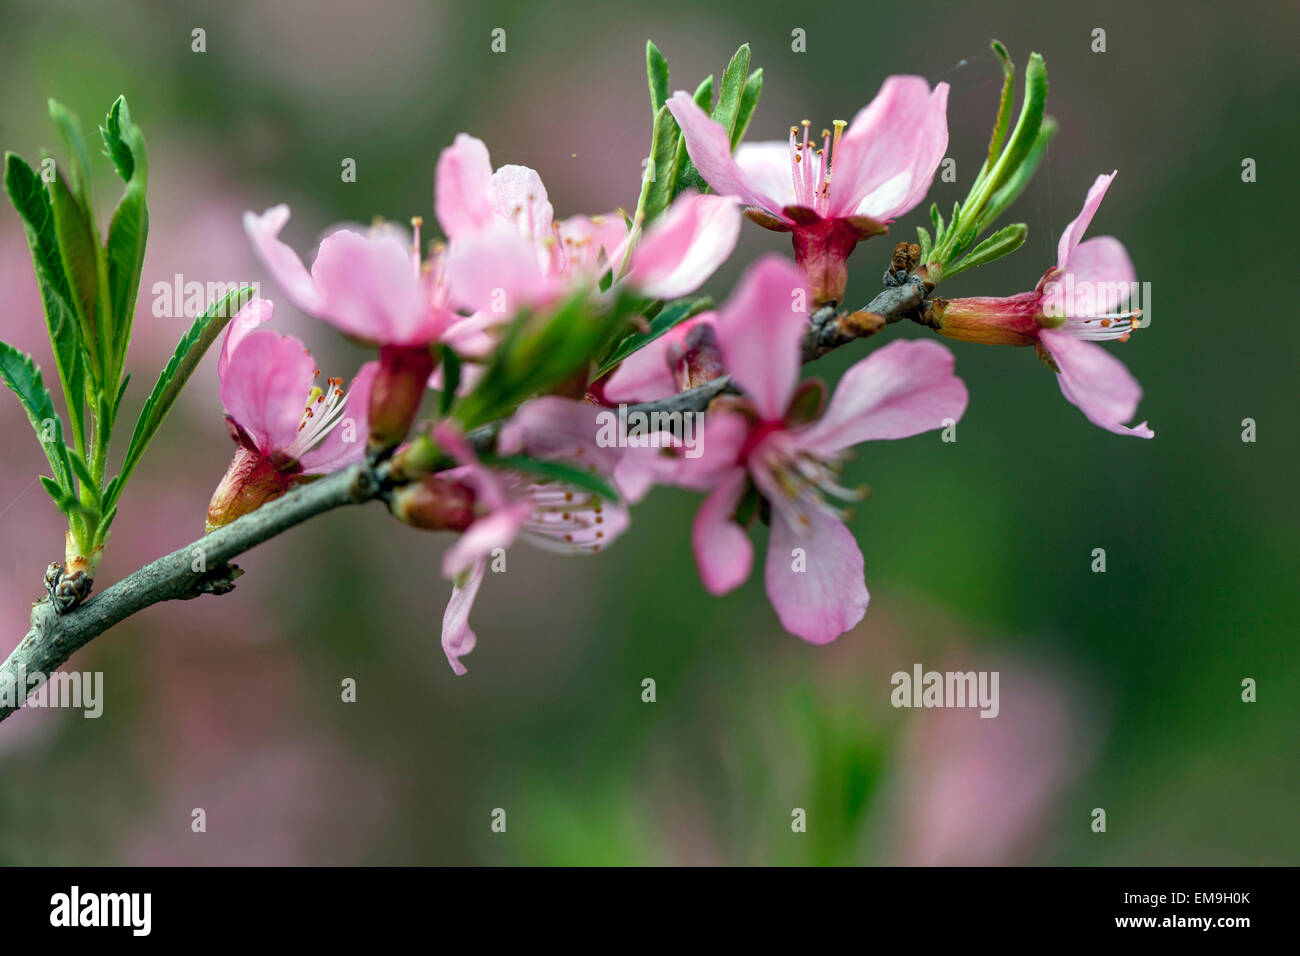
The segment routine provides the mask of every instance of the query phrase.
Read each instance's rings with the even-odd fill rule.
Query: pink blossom
[[[733,201],[718,196],[683,195],[639,239],[628,231],[621,212],[556,220],[541,177],[529,167],[506,165],[493,171],[485,144],[462,132],[440,156],[437,172],[436,208],[439,221],[450,240],[448,274],[454,300],[468,309],[511,313],[523,307],[549,305],[585,284],[593,286],[606,271],[613,270],[615,280],[649,297],[667,299],[686,295],[698,288],[732,252],[739,233],[739,213]]]
[[[400,441],[412,423],[435,363],[429,347],[442,341],[464,355],[481,356],[493,345],[485,330],[502,318],[486,314],[464,317],[450,303],[443,253],[437,252],[425,263],[419,252],[419,220],[414,220],[415,231],[411,243],[404,243],[393,227],[377,229],[366,235],[344,228],[333,231],[323,239],[309,274],[297,254],[278,237],[290,214],[287,206],[279,205],[258,216],[245,213],[245,228],[258,255],[293,303],[308,314],[329,322],[345,333],[381,346],[381,368],[370,398],[371,443],[388,448]]]
[[[468,619],[494,551],[508,549],[519,537],[547,550],[570,555],[598,553],[625,530],[630,520],[626,506],[568,484],[483,465],[467,441],[447,421],[435,426],[434,437],[460,466],[440,474],[441,478],[472,486],[480,513],[443,556],[442,572],[454,585],[443,619],[442,646],[454,673],[462,675],[467,671],[459,659],[473,650],[477,640]],[[526,404],[503,427],[496,446],[502,455],[525,453],[536,459],[585,463],[593,472],[613,480],[627,500],[636,501],[649,487],[639,471],[622,468],[623,449],[598,447],[595,440],[597,406],[550,396]]]
[[[683,459],[676,480],[684,486],[710,491],[695,518],[692,534],[695,556],[704,586],[715,595],[732,590],[749,578],[753,547],[737,518],[738,508],[756,492],[770,505],[771,531],[765,574],[767,592],[785,629],[813,643],[827,643],[862,620],[868,601],[861,550],[843,522],[844,512],[827,499],[853,500],[861,496],[837,483],[847,449],[865,440],[905,438],[961,418],[968,398],[964,384],[953,375],[952,353],[933,342],[899,341],[877,350],[845,372],[823,414],[807,407],[808,387],[798,388],[802,339],[808,318],[791,305],[806,288],[802,274],[786,260],[771,255],[752,266],[716,319],[717,336],[726,368],[747,397],[746,403],[712,409],[702,438],[703,456],[695,461]]]
[[[886,80],[875,98],[848,123],[835,120],[833,133],[825,129],[820,150],[809,140],[810,121],[791,127],[788,142],[741,144],[733,156],[728,132],[701,109],[685,91],[674,94],[668,104],[683,133],[692,163],[715,192],[735,197],[750,208],[750,217],[768,228],[791,232],[797,260],[807,273],[818,304],[842,299],[847,278],[846,259],[859,240],[885,232],[888,223],[916,206],[924,197],[947,147],[946,105],[949,86],[941,82],[932,90],[922,77],[894,75]]]
[[[1130,427],[1124,424],[1133,418],[1142,395],[1141,386],[1124,365],[1096,343],[1113,340],[1126,341],[1138,324],[1140,310],[1124,308],[1136,283],[1136,272],[1122,243],[1108,235],[1080,241],[1116,173],[1098,176],[1088,193],[1080,214],[1065,227],[1058,244],[1058,259],[1033,290],[1008,297],[982,297],[938,301],[931,324],[943,335],[956,339],[995,344],[1033,345],[1057,373],[1061,391],[1091,422],[1114,433],[1150,438],[1155,435],[1145,422]]]
[[[345,393],[342,379],[329,379],[324,390],[314,384],[320,371],[300,339],[257,328],[272,317],[273,303],[258,299],[245,306],[227,327],[218,361],[220,393],[231,435],[239,447],[231,466],[214,494],[208,511],[208,529],[221,526],[285,492],[304,476],[331,472],[362,459],[367,428],[366,403],[379,367],[375,361],[364,364]]]

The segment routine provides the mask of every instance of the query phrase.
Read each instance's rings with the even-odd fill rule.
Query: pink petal
[[[1065,273],[1072,278],[1075,293],[1067,303],[1067,315],[1083,315],[1069,306],[1077,306],[1081,302],[1079,291],[1087,285],[1090,292],[1088,299],[1094,305],[1087,313],[1093,315],[1119,312],[1127,301],[1136,282],[1136,272],[1123,244],[1112,236],[1099,236],[1087,240],[1074,247],[1065,265]],[[1064,283],[1064,277],[1056,280]]]
[[[727,258],[734,248],[740,232],[741,214],[734,200],[726,196],[692,194],[679,197],[664,214],[652,224],[634,250],[626,281],[651,298],[669,299],[685,296],[699,288]]]
[[[617,446],[601,447],[598,443],[602,415],[616,416],[617,412],[585,402],[554,396],[532,399],[522,405],[501,428],[497,443],[498,450],[503,456],[523,453],[535,458],[546,460],[562,459],[576,465],[593,467],[602,475],[612,474],[624,451]]]
[[[865,215],[882,220],[890,220],[914,208],[924,197],[948,145],[946,113],[948,85],[940,82],[932,92],[926,79],[916,76],[892,76],[886,79],[876,97],[854,117],[833,155],[833,175],[830,190],[831,212],[833,216]]]
[[[416,345],[428,343],[437,333],[435,320],[411,262],[411,251],[392,235],[364,236],[350,230],[338,230],[324,239],[312,268],[312,275],[325,300],[321,316],[346,333],[385,344]]]
[[[748,577],[752,566],[753,548],[747,534],[732,518],[748,483],[748,473],[742,468],[733,468],[716,486],[699,507],[692,526],[692,539],[694,554],[703,584],[710,593],[717,595],[727,593],[742,584]]]
[[[579,215],[563,220],[559,225],[559,238],[568,267],[579,274],[594,278],[608,269],[620,265],[622,252],[628,233],[627,227],[621,211],[591,217]]]
[[[738,166],[732,155],[729,135],[719,124],[708,117],[687,92],[678,91],[667,104],[683,133],[690,158],[702,177],[716,193],[739,198],[744,204],[760,207],[780,217],[783,204],[763,192],[759,184]]]
[[[1114,170],[1111,174],[1098,176],[1089,190],[1079,215],[1066,226],[1058,242],[1058,268],[1064,269],[1087,229],[1097,210],[1110,184],[1118,173]]]
[[[259,217],[249,211],[244,214],[244,227],[255,251],[277,284],[286,294],[294,305],[309,315],[318,316],[324,307],[324,298],[299,257],[290,247],[277,237],[288,220],[290,213],[288,205],[280,204],[269,209]]]
[[[716,409],[706,415],[703,433],[699,438],[699,449],[701,453],[698,457],[681,457],[672,479],[673,483],[682,487],[697,490],[709,490],[731,474],[732,469],[741,464],[741,454],[750,436],[751,422],[745,415]]]
[[[228,324],[223,337],[222,349],[218,357],[218,379],[224,378],[230,356],[247,335],[272,318],[274,309],[272,301],[256,298],[243,306]]]
[[[361,460],[364,454],[369,429],[368,408],[374,379],[379,369],[377,360],[363,364],[349,386],[343,417],[319,445],[300,456],[299,460],[305,474],[325,474]]]
[[[1122,425],[1133,417],[1142,394],[1141,386],[1123,364],[1100,345],[1075,338],[1062,330],[1045,330],[1040,333],[1040,340],[1050,353],[1060,370],[1058,379],[1063,395],[1084,413],[1091,422],[1116,434],[1127,434],[1143,438],[1153,438],[1155,433],[1144,422],[1132,427]]]
[[[735,162],[749,182],[764,196],[771,197],[778,209],[798,203],[793,181],[792,162],[789,143],[785,141],[770,141],[766,142],[742,142],[736,149],[734,155]]]
[[[774,505],[765,570],[766,590],[783,626],[789,632],[815,644],[828,643],[855,626],[863,618],[869,599],[863,576],[864,566],[863,556],[852,534],[839,519],[816,507],[803,512],[809,523],[796,525],[782,508]],[[795,548],[802,549],[803,571],[796,571]]]
[[[525,502],[514,502],[497,509],[473,523],[443,555],[442,570],[444,577],[455,579],[476,563],[491,555],[495,548],[508,548],[513,542],[533,509]]]
[[[476,637],[469,625],[469,615],[486,572],[486,558],[476,562],[455,584],[444,614],[441,641],[444,652],[454,672],[460,677],[468,671],[459,659],[473,650],[476,644]]]
[[[249,332],[231,353],[220,386],[221,400],[227,412],[250,436],[263,455],[286,449],[296,438],[308,395],[318,373],[314,360],[301,341],[291,336],[283,336],[267,330]]]
[[[678,390],[673,369],[674,349],[679,348],[689,332],[697,324],[715,322],[716,312],[703,312],[679,324],[632,354],[624,360],[606,382],[603,389],[603,398],[614,403],[653,401],[673,396]]]
[[[731,297],[720,311],[716,322],[717,336],[727,370],[753,402],[760,416],[768,422],[783,418],[797,382],[801,360],[801,343],[808,324],[807,304],[811,299],[804,276],[794,264],[777,255],[768,255],[757,261],[742,277]]]
[[[954,357],[946,347],[928,340],[896,341],[874,352],[845,371],[822,417],[799,436],[802,444],[830,454],[868,440],[897,439],[944,427],[946,420],[959,421],[966,408],[968,395],[964,383],[953,374]]]
[[[454,240],[450,245],[447,260],[447,277],[452,299],[458,305],[469,310],[509,318],[522,308],[543,302],[553,295],[553,288],[543,276],[533,245],[512,227],[499,225],[485,232]]]
[[[492,211],[488,198],[488,190],[492,175],[492,168],[487,148],[481,140],[461,132],[456,136],[452,145],[443,150],[439,157],[435,178],[435,207],[436,215],[444,233],[448,238],[485,228],[492,222]]]
[[[538,173],[529,167],[517,165],[506,165],[498,169],[492,176],[488,189],[488,202],[497,221],[512,224],[522,234],[535,241],[542,241],[550,237],[553,214],[552,206],[548,200],[547,191]]]

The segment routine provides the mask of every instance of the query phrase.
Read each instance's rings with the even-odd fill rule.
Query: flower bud
[[[210,500],[206,523],[206,531],[211,532],[256,509],[267,502],[281,496],[292,486],[299,471],[295,463],[288,469],[278,467],[272,459],[242,445],[237,450],[229,468]]]
[[[421,481],[401,486],[393,491],[389,500],[390,511],[399,521],[423,530],[447,530],[461,532],[468,528],[475,518],[473,489],[461,483],[430,476]]]
[[[432,353],[426,346],[383,346],[380,351],[380,367],[375,377],[370,397],[369,410],[370,435],[368,445],[373,450],[387,450],[397,445],[406,435],[415,419],[427,390],[427,383],[435,365]]]
[[[979,297],[955,299],[933,298],[927,301],[921,319],[922,323],[949,338],[983,344],[1028,346],[1036,344],[1040,327],[1040,297],[1035,291],[1006,297]]]

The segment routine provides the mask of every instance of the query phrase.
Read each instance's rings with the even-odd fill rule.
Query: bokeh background
[[[1293,864],[1300,862],[1297,631],[1296,360],[1300,331],[1285,298],[1296,249],[1297,7],[1287,3],[890,4],[735,1],[615,4],[314,0],[220,3],[9,1],[0,4],[0,144],[33,160],[58,141],[44,110],[51,95],[78,111],[88,133],[120,92],[149,140],[152,232],[132,351],[128,422],[186,323],[150,312],[154,281],[264,280],[242,237],[241,212],[287,201],[295,212],[286,236],[304,251],[336,221],[431,216],[435,158],[461,129],[485,138],[495,160],[537,167],[560,215],[633,206],[650,127],[642,48],[652,37],[671,61],[674,88],[692,88],[746,40],[767,80],[750,139],[782,138],[791,122],[850,117],[892,72],[948,80],[956,184],[936,182],[932,196],[945,211],[963,195],[984,151],[1001,76],[987,41],[1002,38],[1021,67],[1031,49],[1045,54],[1060,134],[1015,213],[1032,231],[1017,255],[954,280],[944,294],[1006,294],[1030,287],[1053,260],[1057,236],[1098,172],[1121,171],[1091,232],[1121,236],[1153,294],[1152,325],[1116,349],[1147,389],[1139,414],[1157,430],[1154,442],[1118,437],[1088,425],[1029,351],[952,344],[973,399],[953,445],[930,436],[863,447],[849,473],[874,491],[851,524],[863,547],[873,603],[860,627],[820,649],[782,633],[758,576],[723,600],[704,594],[689,554],[690,494],[656,490],[623,540],[598,559],[563,559],[519,547],[485,584],[473,617],[480,640],[464,678],[453,677],[437,644],[447,586],[436,571],[448,539],[398,526],[377,506],[331,514],[255,550],[233,595],[152,608],[92,643],[72,666],[105,672],[105,716],[27,710],[0,726],[0,863],[526,863],[799,863]],[[199,371],[126,494],[99,578],[103,585],[200,535],[207,499],[231,457],[210,359]],[[34,479],[43,459],[15,400],[0,394],[0,652],[17,643],[46,563],[62,553],[60,519]],[[919,662],[928,668],[1000,670],[1002,714],[892,709],[889,675]],[[52,365],[19,220],[6,202],[0,210],[0,335]],[[350,375],[362,354],[282,302],[275,325],[306,339],[326,373]],[[893,242],[877,239],[853,255],[849,297],[870,300]],[[747,225],[738,253],[707,289],[721,299],[746,263],[785,240]],[[106,161],[98,167],[101,224],[118,190]],[[824,359],[815,373],[833,380],[865,346]],[[894,227],[905,238],[926,218],[923,205]],[[359,701],[341,703],[340,681],[355,678]],[[206,809],[207,833],[191,833],[191,810]],[[1240,701],[1245,677],[1258,681],[1258,702]],[[1242,183],[1243,158],[1257,160],[1258,182]],[[507,810],[507,833],[490,831],[493,809]],[[1107,573],[1089,571],[1096,547],[1107,550]],[[807,833],[791,832],[793,809],[807,810]],[[507,52],[490,51],[492,29],[506,30]],[[643,678],[657,681],[657,702],[641,702]],[[357,182],[340,181],[345,157],[357,160]],[[806,30],[807,52],[791,52],[793,29]],[[1107,832],[1089,828],[1096,807],[1107,810]],[[206,53],[191,52],[194,28],[206,30]],[[1244,418],[1257,422],[1257,442],[1241,441]],[[1091,51],[1096,27],[1106,29],[1107,52]]]

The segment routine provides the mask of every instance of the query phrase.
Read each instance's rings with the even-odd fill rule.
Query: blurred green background
[[[792,122],[852,117],[891,72],[951,83],[949,122],[958,183],[936,182],[931,195],[945,212],[964,194],[985,147],[1001,77],[987,40],[1002,38],[1020,67],[1032,49],[1045,55],[1060,131],[1038,176],[1012,213],[1032,230],[1017,254],[954,280],[943,294],[1008,294],[1033,286],[1096,174],[1120,170],[1090,234],[1120,236],[1153,294],[1151,326],[1114,349],[1147,389],[1139,413],[1158,433],[1149,443],[1091,427],[1029,351],[952,344],[973,400],[952,445],[932,435],[862,447],[848,474],[874,491],[852,523],[864,551],[872,604],[862,625],[825,648],[783,634],[756,575],[740,592],[713,600],[700,587],[688,545],[694,497],[661,488],[641,507],[626,538],[599,559],[564,559],[519,547],[485,583],[472,619],[480,644],[456,679],[437,644],[448,587],[436,571],[447,539],[402,528],[375,506],[329,515],[255,550],[233,595],[149,609],[80,652],[72,666],[105,672],[105,716],[26,711],[0,726],[0,863],[801,863],[1294,864],[1300,861],[1297,650],[1296,325],[1272,281],[1296,257],[1297,7],[1281,3],[895,4],[754,2],[619,4],[375,2],[97,3],[0,3],[0,144],[32,160],[58,140],[44,113],[50,95],[77,110],[88,132],[123,92],[150,146],[152,232],[130,365],[129,421],[185,324],[150,313],[152,282],[265,279],[246,248],[239,216],[283,200],[294,208],[286,238],[303,250],[336,221],[431,216],[436,155],[462,129],[484,138],[495,161],[538,168],[559,215],[633,206],[650,128],[642,49],[652,37],[671,61],[674,88],[692,87],[747,40],[767,81],[749,139],[781,139]],[[99,578],[102,586],[200,535],[207,499],[231,457],[210,361],[199,371],[126,494]],[[16,402],[0,395],[5,454],[0,476],[0,652],[17,642],[46,563],[63,552],[58,514],[33,481],[43,459]],[[892,709],[889,676],[920,661],[926,668],[1000,670],[1002,715]],[[51,364],[20,225],[8,203],[0,211],[1,336]],[[305,338],[327,374],[351,374],[362,354],[281,302],[274,325]],[[893,241],[875,240],[853,255],[849,298],[867,302],[876,290]],[[738,252],[707,288],[721,299],[748,261],[787,242],[747,224]],[[868,346],[846,348],[810,371],[832,380]],[[925,204],[893,227],[901,239],[926,219]],[[101,224],[117,188],[101,164]],[[340,680],[357,680],[358,702],[340,702]],[[1258,703],[1240,701],[1245,677],[1258,681]],[[1107,550],[1107,574],[1089,571],[1096,547]],[[206,810],[207,833],[191,833],[191,810]],[[1257,160],[1258,182],[1242,183],[1243,158]],[[1092,809],[1106,809],[1107,832],[1091,832]],[[506,53],[490,51],[492,29],[506,30]],[[355,158],[357,182],[341,182],[340,163]],[[507,811],[507,832],[491,832],[493,809]],[[794,809],[807,811],[807,833],[791,832]],[[206,53],[191,51],[193,29],[206,30]],[[657,702],[641,701],[644,678],[656,680]],[[1241,441],[1244,418],[1257,422],[1257,442]],[[1094,28],[1106,30],[1106,53],[1092,52]],[[791,51],[794,29],[806,31],[806,52]],[[929,334],[908,324],[887,337]]]

